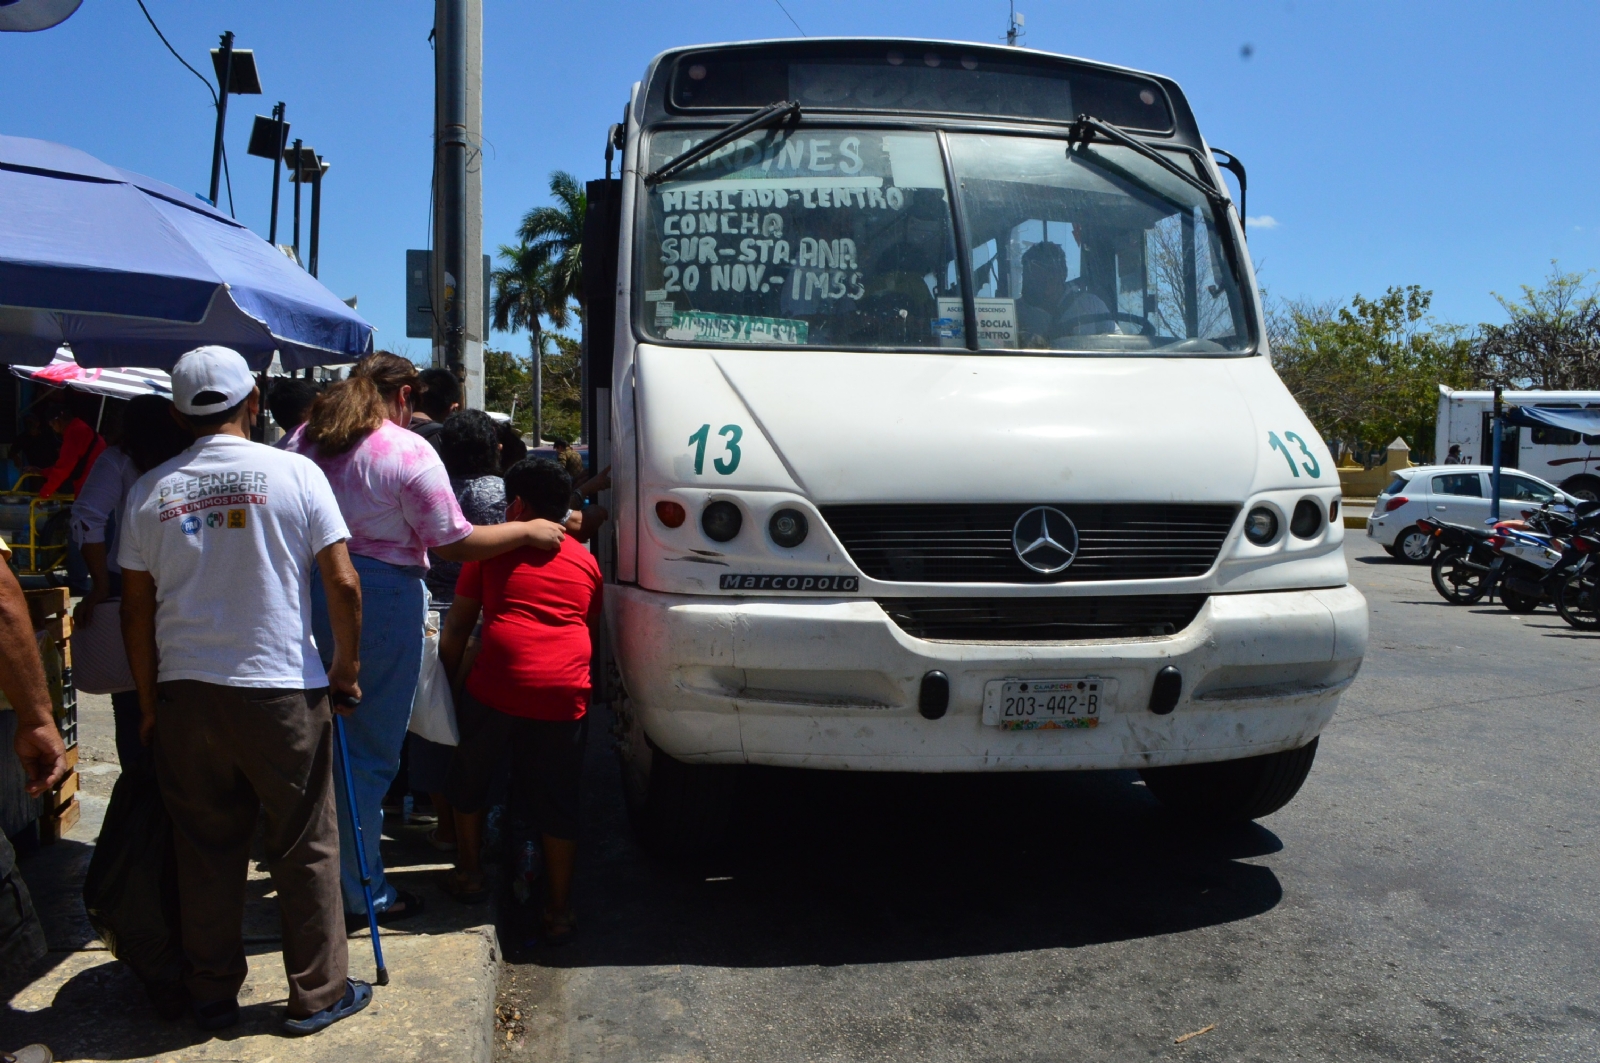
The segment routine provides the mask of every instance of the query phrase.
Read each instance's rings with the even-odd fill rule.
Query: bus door
[[[1502,468],[1519,468],[1521,437],[1521,428],[1514,426],[1504,426],[1502,430],[1501,461]],[[1492,430],[1493,414],[1487,411],[1482,414],[1481,451],[1480,462],[1485,465],[1493,465],[1493,435]]]

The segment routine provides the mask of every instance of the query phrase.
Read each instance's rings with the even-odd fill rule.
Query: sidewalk
[[[50,948],[49,970],[0,1009],[0,1051],[37,1041],[50,1045],[58,1060],[241,1060],[289,1063],[302,1060],[487,1061],[491,1059],[499,959],[492,906],[464,907],[450,900],[435,883],[449,861],[422,841],[426,828],[404,828],[382,842],[386,865],[396,884],[426,897],[426,910],[401,928],[383,930],[383,949],[392,984],[374,989],[374,1001],[363,1013],[310,1038],[290,1039],[278,1034],[287,993],[279,944],[279,918],[269,875],[252,867],[244,925],[251,970],[240,995],[242,1023],[218,1036],[200,1032],[187,1019],[168,1023],[156,1017],[135,977],[96,940],[81,906],[81,886],[117,772],[108,698],[80,694],[80,770],[84,778],[82,819],[64,839],[18,862],[43,919]],[[365,932],[350,938],[351,976],[371,980],[374,972],[370,940]]]

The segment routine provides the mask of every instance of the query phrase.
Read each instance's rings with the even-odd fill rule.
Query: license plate
[[[986,684],[983,717],[983,724],[1009,730],[1085,729],[1097,727],[1108,706],[1106,682],[1098,676],[1065,679],[1037,680],[1005,680]]]

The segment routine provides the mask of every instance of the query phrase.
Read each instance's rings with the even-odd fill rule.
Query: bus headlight
[[[716,542],[728,542],[737,536],[742,526],[742,513],[736,505],[728,501],[720,500],[709,503],[702,512],[701,523],[702,529],[706,536]]]
[[[799,546],[806,539],[808,532],[808,522],[806,516],[798,510],[791,508],[784,508],[774,513],[769,522],[769,533],[774,543],[781,547],[792,548]]]
[[[1262,546],[1270,544],[1278,535],[1279,522],[1275,513],[1267,507],[1259,506],[1249,512],[1244,523],[1244,530],[1246,538],[1255,545]]]

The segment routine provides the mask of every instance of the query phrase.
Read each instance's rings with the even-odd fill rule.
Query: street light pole
[[[293,151],[293,165],[294,201],[293,248],[297,264],[301,262],[300,254],[301,220],[301,190],[303,173],[301,159],[302,140],[297,138],[294,142]]]
[[[275,248],[279,213],[280,179],[283,152],[285,103],[279,100],[274,109],[273,116],[276,126],[276,133],[274,139],[274,168],[272,194],[271,217],[269,229],[269,241]]]
[[[317,155],[311,179],[312,183],[310,229],[310,246],[308,266],[310,274],[314,277],[318,276],[320,215],[321,181],[330,165]]]
[[[219,89],[216,107],[217,113],[209,189],[209,197],[212,205],[217,206],[218,199],[227,104],[231,81],[234,32],[228,31],[221,35],[221,58],[217,65],[219,70]]]
[[[1502,386],[1496,383],[1493,390],[1492,437],[1491,500],[1491,520],[1497,523],[1500,519],[1502,446],[1503,424],[1503,407]]]

